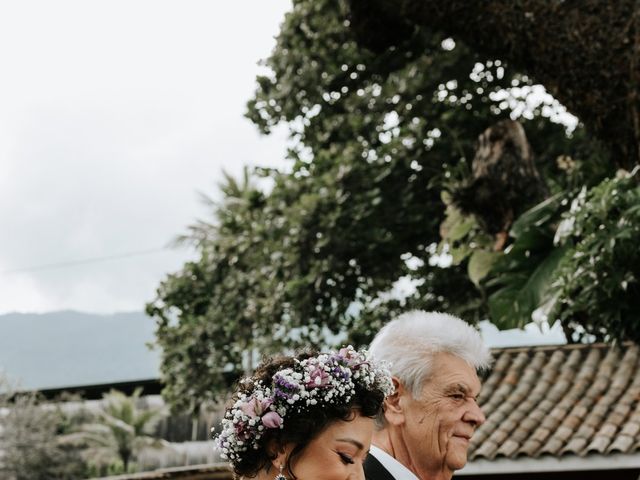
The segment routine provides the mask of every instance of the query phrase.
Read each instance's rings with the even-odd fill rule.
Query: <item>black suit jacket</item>
[[[395,479],[389,472],[373,455],[369,454],[365,460],[364,465],[364,471],[366,480],[403,480],[401,479]]]

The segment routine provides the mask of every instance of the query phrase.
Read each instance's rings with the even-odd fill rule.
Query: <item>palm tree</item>
[[[142,390],[137,388],[132,395],[128,396],[119,391],[113,390],[103,396],[103,405],[94,422],[82,425],[75,435],[75,440],[84,443],[87,447],[85,454],[94,461],[101,463],[117,458],[122,461],[124,471],[128,473],[131,461],[135,459],[140,450],[147,446],[159,446],[163,444],[162,440],[154,438],[150,435],[152,430],[163,413],[161,409],[140,409],[137,404]]]

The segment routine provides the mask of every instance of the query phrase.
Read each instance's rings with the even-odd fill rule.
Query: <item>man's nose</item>
[[[462,420],[467,422],[472,423],[477,427],[483,424],[486,420],[486,418],[480,407],[474,399]]]

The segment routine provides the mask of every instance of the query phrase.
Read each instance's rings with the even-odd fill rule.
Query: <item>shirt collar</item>
[[[398,480],[419,480],[417,476],[393,457],[375,445],[371,445],[369,453],[375,457],[389,472],[392,476]]]

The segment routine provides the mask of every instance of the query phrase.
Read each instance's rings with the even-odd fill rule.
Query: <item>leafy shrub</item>
[[[43,405],[40,398],[34,393],[14,395],[11,402],[7,401],[8,396],[0,401],[0,453],[0,477],[9,480],[60,480],[84,478],[85,466],[77,450],[63,441],[63,436],[68,420],[64,414],[53,405]]]
[[[606,180],[590,190],[583,189],[577,197],[558,228],[556,243],[571,246],[564,259],[553,287],[556,291],[557,299],[551,312],[551,318],[558,318],[564,326],[578,333],[576,340],[587,335],[592,335],[594,340],[629,340],[640,341],[640,304],[637,300],[640,296],[640,285],[638,281],[640,270],[640,190],[637,180],[637,169],[631,174],[622,174]]]

